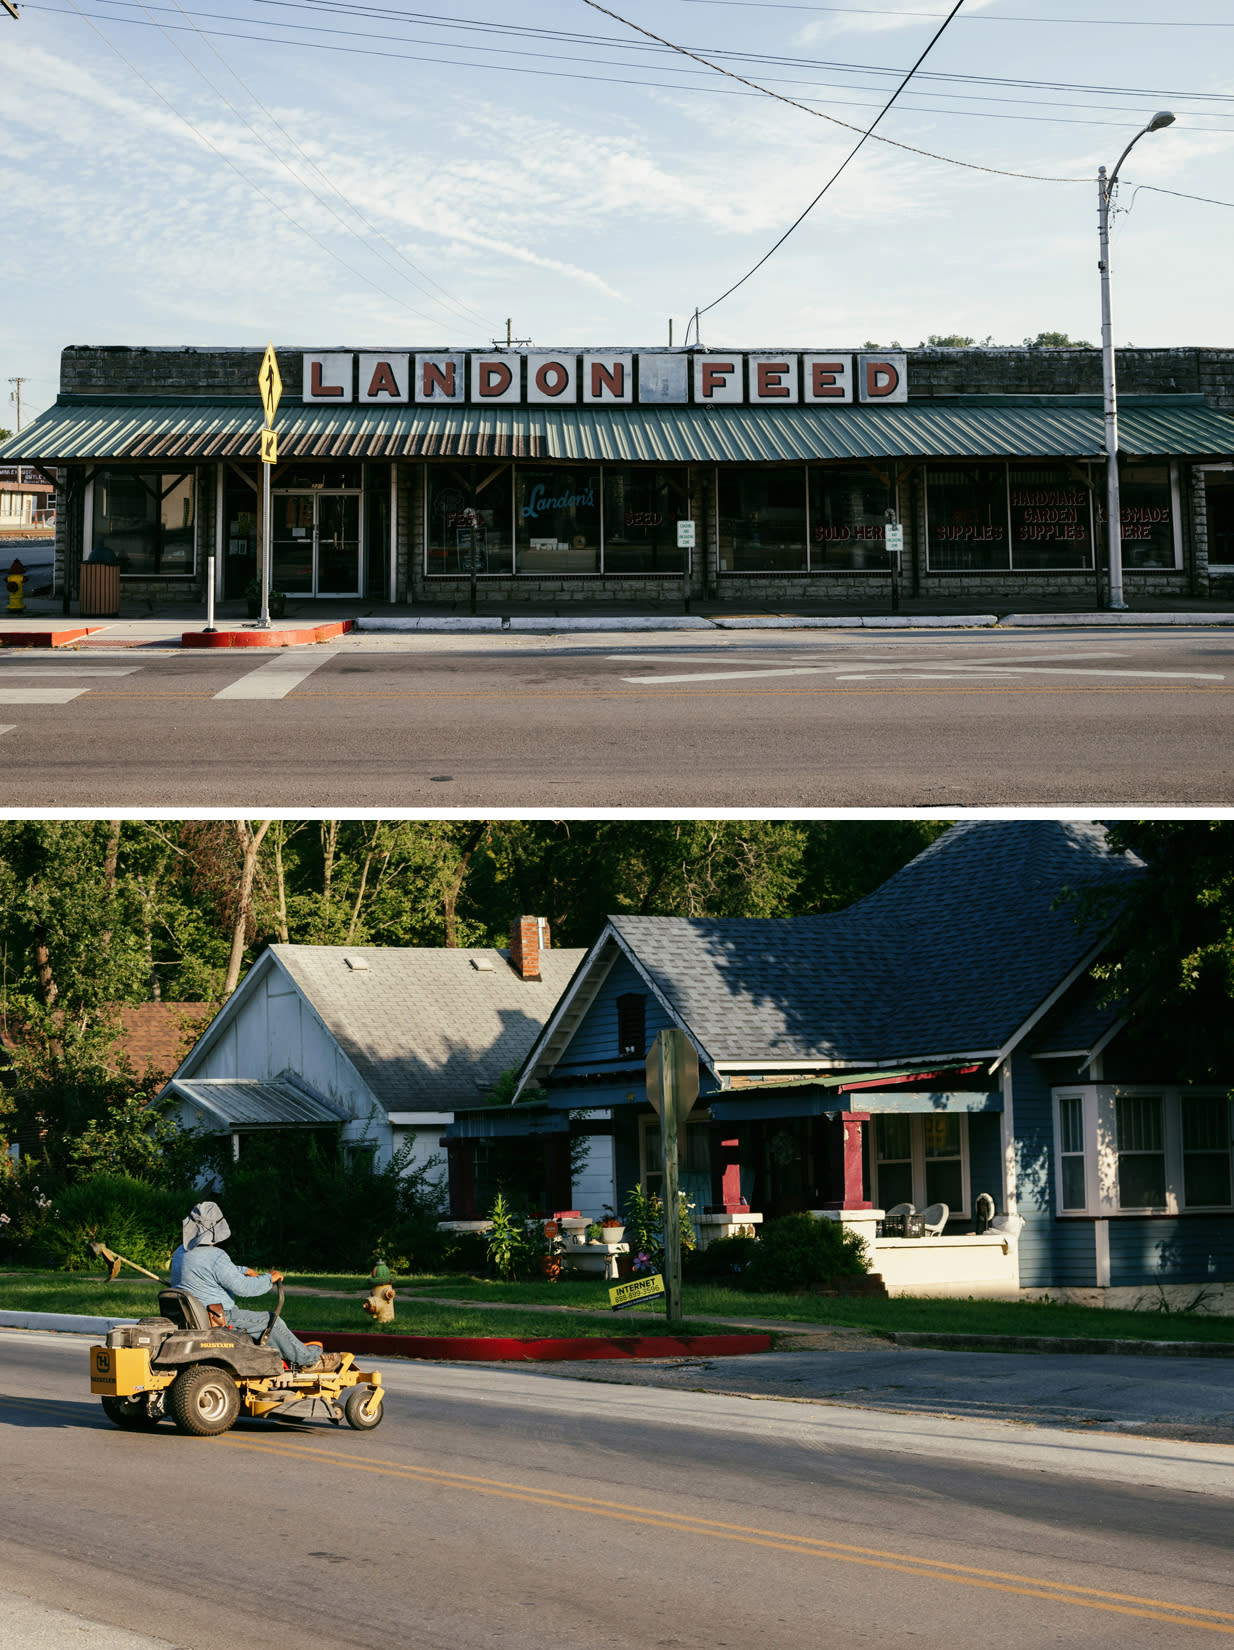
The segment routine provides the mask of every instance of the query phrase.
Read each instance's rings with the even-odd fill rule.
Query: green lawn
[[[1234,1342],[1234,1317],[1194,1313],[1130,1312],[1049,1303],[903,1298],[888,1300],[789,1294],[757,1294],[701,1283],[686,1283],[683,1300],[694,1333],[722,1330],[716,1319],[771,1319],[807,1325],[850,1327],[875,1333],[916,1332]],[[610,1314],[606,1286],[601,1280],[508,1282],[437,1274],[396,1278],[396,1332],[432,1335],[587,1335],[654,1331],[664,1318],[660,1305]],[[12,1270],[0,1275],[0,1309],[138,1316],[156,1311],[157,1286],[140,1278],[107,1283],[84,1274]],[[343,1291],[344,1299],[288,1295],[286,1317],[297,1330],[377,1329],[360,1310],[359,1300],[372,1280],[354,1274],[293,1274],[290,1285]],[[520,1313],[518,1307],[557,1307],[551,1315]],[[445,1298],[466,1303],[460,1307],[443,1305]]]

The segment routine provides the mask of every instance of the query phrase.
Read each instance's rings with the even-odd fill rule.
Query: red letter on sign
[[[479,396],[499,396],[508,390],[512,382],[512,370],[505,362],[484,362],[479,365],[479,380],[477,391]]]
[[[598,400],[605,389],[618,398],[624,397],[624,384],[625,362],[617,362],[610,368],[599,362],[592,361],[591,366],[591,395]]]
[[[837,382],[837,377],[844,372],[844,362],[814,362],[812,366],[812,394],[816,397],[842,397],[844,393],[843,386]]]
[[[444,397],[453,398],[455,394],[455,363],[450,361],[441,366],[429,361],[424,361],[422,377],[424,394],[431,397],[439,389]]]
[[[898,370],[889,362],[866,361],[865,366],[867,399],[892,395],[898,389],[900,378]]]
[[[756,393],[758,398],[785,397],[789,396],[789,388],[781,381],[789,369],[789,364],[785,362],[758,362],[757,367],[757,388]]]
[[[535,375],[535,386],[546,396],[559,396],[569,384],[569,374],[565,366],[557,362],[546,362],[539,367]]]
[[[322,365],[320,361],[313,361],[311,365],[310,380],[310,395],[314,397],[340,397],[344,395],[344,388],[338,385],[328,386],[322,383]]]
[[[367,397],[371,398],[380,393],[386,393],[398,397],[399,391],[395,376],[388,362],[377,362],[367,393]]]
[[[734,362],[715,361],[704,363],[702,367],[702,396],[709,399],[716,390],[725,388],[727,379],[736,370]]]

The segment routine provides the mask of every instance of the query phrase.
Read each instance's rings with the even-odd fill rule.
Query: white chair
[[[1007,1214],[994,1217],[990,1223],[989,1230],[998,1234],[1007,1240],[1016,1240],[1024,1224],[1024,1217],[1017,1214]]]
[[[950,1210],[947,1204],[940,1202],[927,1206],[921,1213],[925,1235],[932,1236],[941,1235],[949,1217]]]
[[[910,1202],[900,1202],[885,1212],[887,1216],[898,1216],[916,1213],[915,1205]]]

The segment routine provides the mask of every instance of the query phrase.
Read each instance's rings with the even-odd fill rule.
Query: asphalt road
[[[622,1387],[524,1370],[390,1364],[387,1421],[370,1435],[316,1425],[245,1424],[219,1441],[118,1432],[88,1395],[84,1344],[72,1337],[0,1335],[0,1410],[4,1466],[0,1513],[0,1629],[22,1646],[101,1645],[107,1650],[150,1650],[149,1640],[201,1650],[416,1646],[418,1650],[768,1646],[815,1650],[820,1643],[1176,1647],[1234,1635],[1234,1463],[1225,1449],[818,1405]]]
[[[501,809],[912,808],[1126,805],[1228,806],[1234,801],[1234,636],[1218,631],[1060,631],[879,636],[748,635],[561,638],[357,637],[331,646],[275,652],[82,648],[70,654],[0,653],[0,806],[44,811],[63,807]]]

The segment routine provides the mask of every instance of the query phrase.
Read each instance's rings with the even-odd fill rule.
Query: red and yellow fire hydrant
[[[26,575],[26,570],[19,558],[15,558],[4,579],[9,596],[7,611],[11,613],[21,613],[25,611],[24,607],[23,592]]]

